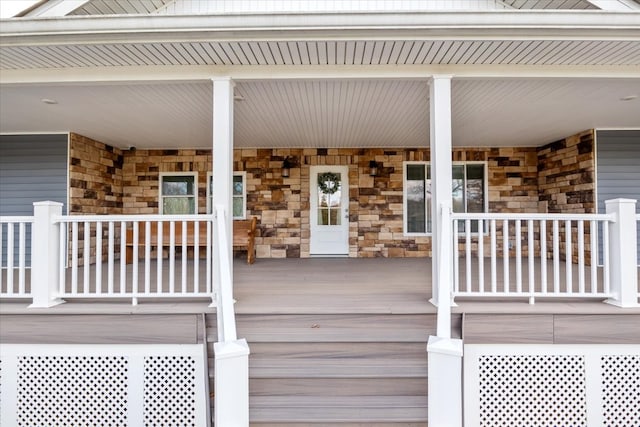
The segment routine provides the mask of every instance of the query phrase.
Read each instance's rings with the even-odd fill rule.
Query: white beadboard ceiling
[[[422,80],[289,80],[239,81],[235,92],[245,100],[235,102],[235,147],[416,147],[429,145],[428,84]],[[65,85],[0,85],[0,133],[73,131],[121,148],[136,146],[140,148],[210,148],[212,135],[212,84],[208,81],[137,84]],[[640,81],[636,79],[454,79],[453,84],[453,138],[455,146],[539,146],[590,128],[640,128],[640,99],[622,101],[623,96],[640,95]],[[43,97],[56,100],[57,104],[49,105],[42,102]]]
[[[640,65],[640,43],[636,40],[623,39],[591,40],[540,40],[442,40],[280,41],[139,43],[12,46],[0,46],[0,69],[9,70],[34,69],[53,69],[137,66],[180,66],[184,65],[217,66],[285,65],[292,66],[317,65],[481,65],[575,66]]]

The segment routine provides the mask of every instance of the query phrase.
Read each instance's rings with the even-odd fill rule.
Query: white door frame
[[[309,178],[310,192],[310,256],[328,256],[345,257],[349,255],[349,185],[348,181],[349,167],[346,165],[324,165],[320,166],[310,166]],[[341,199],[339,216],[341,220],[339,225],[318,225],[318,190],[316,178],[317,174],[330,171],[340,173],[342,186],[341,193]]]

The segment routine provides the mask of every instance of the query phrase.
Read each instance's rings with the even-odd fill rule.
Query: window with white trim
[[[232,179],[232,210],[234,219],[246,219],[246,172],[241,171],[239,172],[234,172]],[[207,198],[207,213],[212,213],[214,203],[213,200],[213,177],[212,173],[208,173]]]
[[[432,233],[431,204],[431,176],[429,162],[404,162],[404,184],[403,188],[404,210],[404,233],[410,235],[420,235]],[[486,162],[454,162],[452,166],[452,204],[453,212],[460,213],[482,213],[487,211],[487,183]],[[477,222],[472,222],[472,231],[477,231]]]
[[[160,173],[159,210],[161,214],[174,215],[193,214],[197,213],[197,172],[169,172],[169,173]]]

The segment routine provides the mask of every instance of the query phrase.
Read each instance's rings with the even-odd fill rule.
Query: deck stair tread
[[[252,377],[250,383],[250,394],[255,397],[262,396],[354,396],[422,396],[426,402],[427,384],[424,378],[383,378],[375,377],[353,378],[303,378],[299,377],[287,378],[262,378]]]
[[[434,315],[420,315],[412,314],[396,315],[364,314],[346,314],[336,315],[326,314],[324,315],[239,315],[237,321],[238,336],[245,337],[249,343],[266,342],[377,342],[427,342],[429,334],[435,334],[436,324]],[[454,316],[454,323],[458,319]]]
[[[336,396],[255,396],[250,398],[250,419],[255,422],[331,422],[339,423],[353,421],[364,422],[417,422],[426,420],[427,414],[427,401],[426,396],[356,396],[352,397]]]
[[[435,333],[435,316],[430,314],[245,314],[237,315],[238,336],[247,339],[251,352],[249,356],[250,418],[251,425],[269,427],[275,426],[292,427],[305,425],[313,427],[331,426],[346,427],[396,427],[425,426],[427,419],[427,359],[426,346],[429,335]],[[209,349],[216,339],[214,316],[207,317]],[[211,351],[209,365],[213,367],[214,359]]]

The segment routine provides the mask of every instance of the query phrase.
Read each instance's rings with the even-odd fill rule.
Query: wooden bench
[[[245,220],[233,220],[233,247],[245,249],[247,250],[247,264],[253,264],[255,260],[255,241],[257,221],[257,217],[252,217],[251,219]]]
[[[255,241],[257,218],[255,217],[249,220],[233,220],[233,247],[247,249],[247,263],[252,264],[255,260]],[[138,257],[143,259],[146,236],[146,228],[144,222],[139,225],[137,242],[134,242],[133,233],[133,229],[128,228],[126,232],[126,263],[133,263],[134,246],[138,246]],[[198,228],[198,246],[200,249],[200,254],[206,254],[207,236],[207,226],[206,222],[200,222]],[[195,231],[195,222],[188,221],[186,225],[186,248],[194,248],[196,244]],[[182,248],[183,244],[183,227],[181,221],[176,221],[174,227],[174,248]],[[153,221],[150,225],[150,235],[149,239],[151,248],[159,248],[159,242],[158,223]],[[166,248],[170,247],[170,240],[171,236],[169,223],[161,224],[162,233],[162,239],[161,244],[162,248]]]

